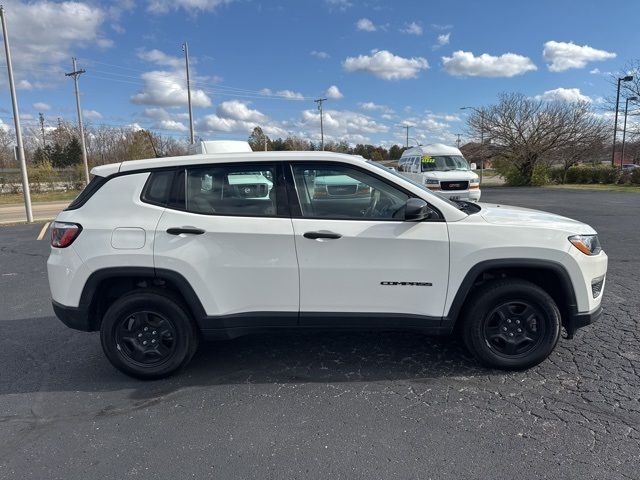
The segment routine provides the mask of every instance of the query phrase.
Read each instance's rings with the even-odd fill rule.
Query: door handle
[[[323,230],[323,231],[308,232],[304,233],[303,237],[310,239],[341,239],[342,235],[334,232],[328,231]]]
[[[167,233],[171,235],[189,234],[198,235],[204,234],[205,230],[193,227],[173,227],[166,230]]]

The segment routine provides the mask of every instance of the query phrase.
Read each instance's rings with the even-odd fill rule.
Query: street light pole
[[[615,165],[615,154],[617,131],[617,125],[619,109],[620,83],[624,81],[625,82],[633,80],[633,75],[626,75],[628,76],[618,78],[617,83],[616,103],[615,108],[614,129],[611,164],[613,168]]]
[[[621,155],[621,163],[620,161],[621,169],[624,161],[625,146],[626,134],[627,117],[628,113],[628,107],[629,101],[637,101],[639,97],[635,96],[631,96],[633,97],[627,97],[625,103],[624,121],[623,128],[622,150]]]
[[[33,222],[33,217],[27,170],[20,121],[12,64],[4,7],[0,6],[0,20],[2,24],[2,28],[4,43],[8,74],[8,78],[12,102],[13,113],[16,137],[17,148],[16,155],[20,165],[23,193],[27,220],[29,223]]]

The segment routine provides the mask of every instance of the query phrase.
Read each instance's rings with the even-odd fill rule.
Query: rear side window
[[[142,200],[148,203],[164,206],[167,204],[173,179],[175,174],[175,170],[165,170],[163,171],[156,171],[151,173],[143,191]]]
[[[187,168],[186,173],[185,190],[184,194],[186,210],[193,213],[213,215],[244,216],[276,216],[278,207],[276,196],[276,165],[244,164],[242,165],[223,165]]]
[[[65,210],[74,210],[79,208],[87,202],[101,187],[108,179],[108,177],[94,176],[89,183],[77,197],[69,204]]]

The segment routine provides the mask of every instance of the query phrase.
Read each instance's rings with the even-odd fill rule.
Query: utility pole
[[[45,146],[46,148],[46,141],[44,125],[44,117],[43,113],[40,112],[38,115],[39,115],[39,120],[41,129],[43,144],[43,150]]]
[[[409,129],[413,126],[406,124],[401,124],[397,126],[404,128],[406,131],[406,140],[405,147],[408,148],[409,148]]]
[[[457,133],[456,136],[457,134],[457,141],[456,139],[457,148],[460,148],[461,140],[461,133]]]
[[[320,113],[320,117],[321,137],[321,150],[324,151],[324,143],[323,122],[323,102],[327,100],[326,98],[318,98],[320,99],[315,99],[314,102],[318,104],[318,109]]]
[[[185,41],[182,46],[185,55],[186,77],[187,88],[188,102],[188,108],[190,129],[190,133],[189,142],[192,146],[195,142],[194,135],[194,127],[192,105],[191,93],[190,82],[190,69],[189,64],[188,45]]]
[[[16,95],[11,56],[4,7],[0,5],[0,20],[2,24],[2,28],[8,75],[12,104],[17,146],[16,151],[17,159],[20,165],[24,200],[27,219],[28,222],[33,222],[33,217],[27,170],[20,121],[18,105]]]
[[[85,182],[89,184],[89,173],[87,155],[85,140],[83,120],[82,112],[81,108],[79,86],[78,81],[78,77],[87,71],[83,69],[77,70],[77,60],[74,56],[72,59],[73,71],[65,74],[65,76],[73,77],[74,81],[77,111],[81,146],[85,177]]]

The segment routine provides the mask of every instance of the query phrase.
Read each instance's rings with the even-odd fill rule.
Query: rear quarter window
[[[107,181],[109,177],[94,176],[89,183],[75,199],[69,204],[65,210],[74,210],[79,208],[87,202]]]
[[[142,194],[142,199],[144,202],[162,206],[166,206],[169,196],[175,173],[173,169],[153,172],[151,173],[148,179]]]

